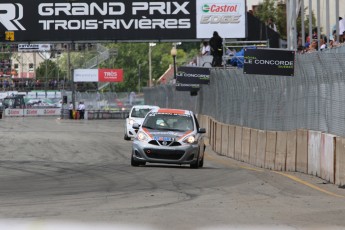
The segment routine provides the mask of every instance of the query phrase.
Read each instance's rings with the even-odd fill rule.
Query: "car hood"
[[[151,139],[162,140],[165,138],[172,138],[178,141],[182,140],[185,137],[193,132],[192,130],[186,131],[171,131],[165,130],[167,131],[157,130],[152,130],[145,128],[141,129],[148,135],[149,135]]]

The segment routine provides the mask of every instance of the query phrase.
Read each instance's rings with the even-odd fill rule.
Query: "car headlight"
[[[195,142],[195,138],[194,135],[192,135],[188,136],[187,138],[185,138],[183,142],[191,144]]]
[[[136,122],[132,119],[129,119],[128,123],[131,125],[132,125]]]
[[[146,141],[148,139],[147,135],[143,132],[138,132],[137,136],[138,140],[142,141]]]

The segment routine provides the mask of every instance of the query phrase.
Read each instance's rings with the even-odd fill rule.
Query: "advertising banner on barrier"
[[[74,82],[122,82],[123,80],[123,69],[75,69],[74,72]]]
[[[294,76],[295,51],[278,50],[258,49],[244,49],[244,65],[243,72],[246,74],[271,75],[290,76]]]
[[[5,112],[5,116],[12,117],[33,116],[59,116],[61,113],[61,109],[59,108],[47,108],[37,109],[33,108],[31,109],[6,109]]]
[[[180,66],[182,67],[178,67],[178,70],[176,76],[176,83],[195,84],[209,84],[210,82],[210,68],[198,67]]]

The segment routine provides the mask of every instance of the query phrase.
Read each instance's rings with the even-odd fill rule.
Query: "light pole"
[[[171,56],[173,57],[173,61],[174,75],[174,81],[176,81],[176,59],[177,51],[176,46],[173,46],[171,50]]]
[[[152,47],[156,45],[156,43],[149,43],[149,87],[152,87]]]

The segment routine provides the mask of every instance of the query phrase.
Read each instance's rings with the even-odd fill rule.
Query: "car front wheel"
[[[199,168],[200,163],[199,158],[199,153],[198,156],[196,160],[192,163],[190,164],[190,168],[196,169]]]
[[[135,161],[134,157],[132,155],[131,160],[131,166],[137,167],[141,164],[139,162]]]
[[[131,140],[131,139],[127,134],[126,132],[124,135],[124,140]]]

